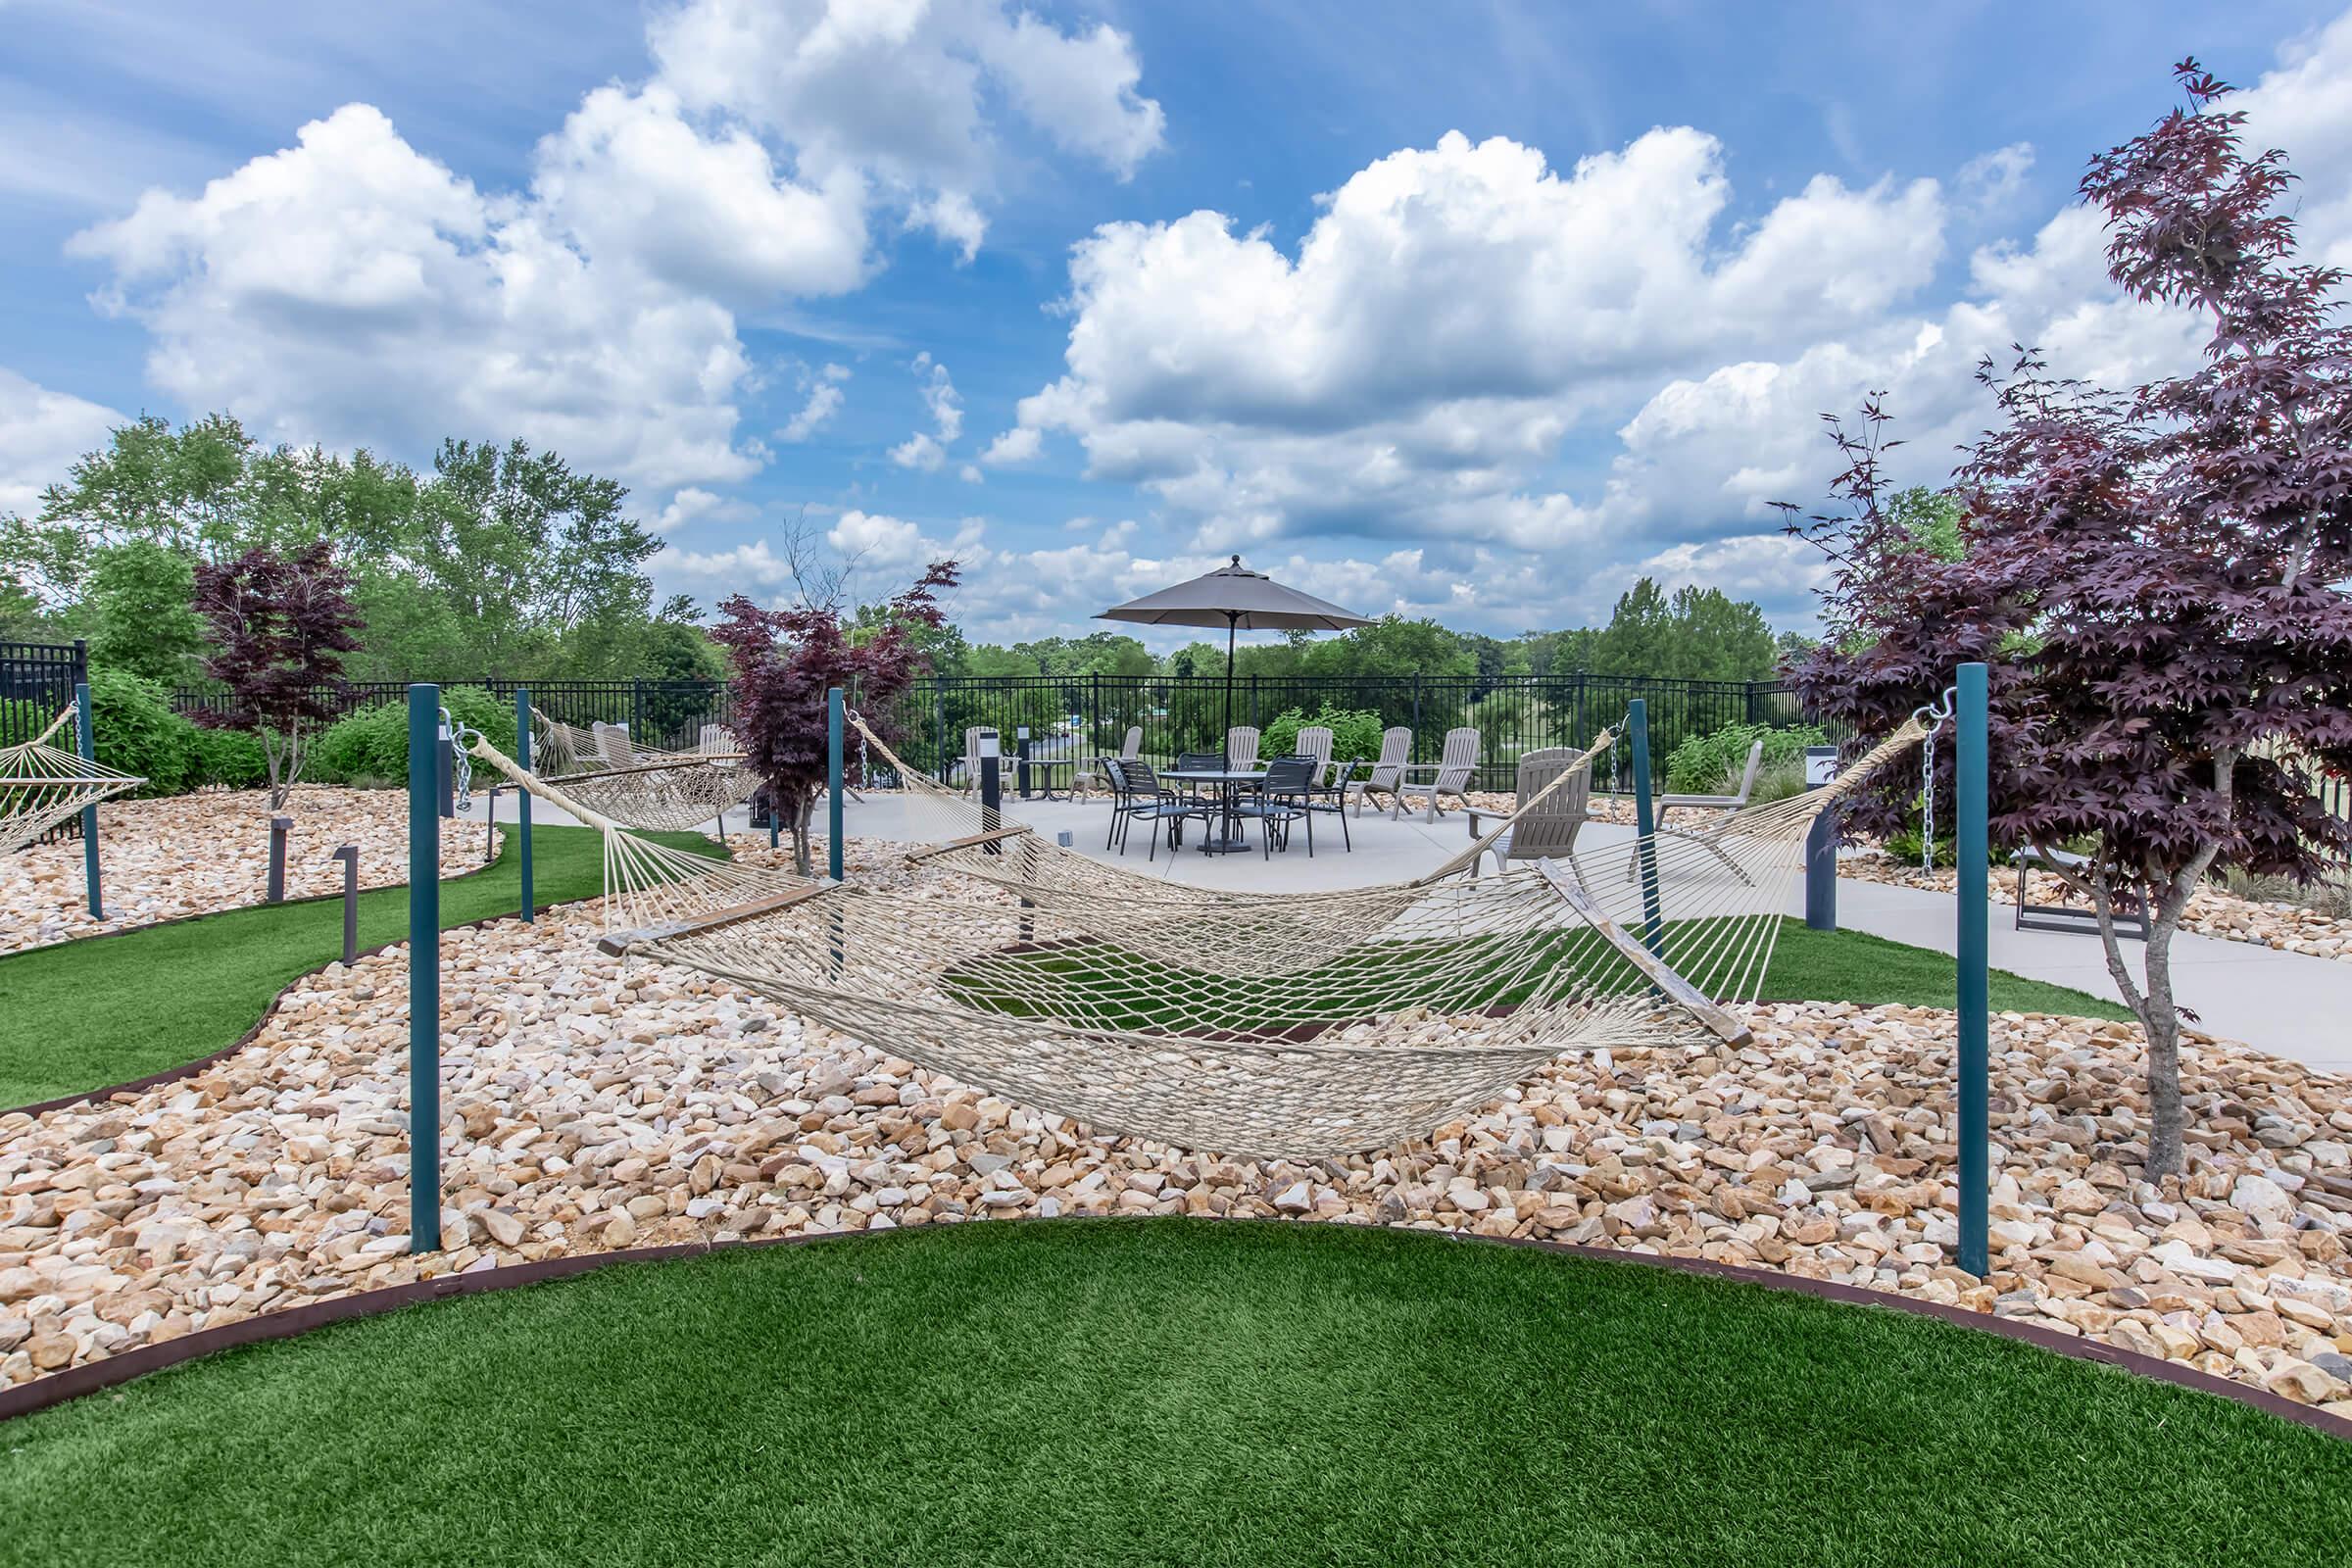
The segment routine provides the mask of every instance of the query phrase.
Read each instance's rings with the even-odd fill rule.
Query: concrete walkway
[[[1104,847],[1107,802],[1012,799],[1005,813],[1051,837],[1066,832],[1077,851],[1131,870],[1190,885],[1233,890],[1318,891],[1407,881],[1435,870],[1468,844],[1467,823],[1458,809],[1434,823],[1373,811],[1348,818],[1352,851],[1345,851],[1337,818],[1320,814],[1315,821],[1315,856],[1306,857],[1303,829],[1295,830],[1292,850],[1267,859],[1258,852],[1252,823],[1250,852],[1208,856],[1190,846],[1172,853],[1163,841],[1148,860],[1146,826],[1133,828],[1125,856]],[[2352,1073],[2352,962],[2278,952],[2270,948],[2182,933],[2173,943],[2176,991],[2206,1030],[2328,1071]],[[1994,967],[2121,1002],[2095,936],[2013,929],[2013,908],[1996,901],[1990,907],[1990,961]],[[1954,899],[1950,895],[1864,880],[1838,879],[1839,927],[1949,954],[1956,946]],[[844,810],[849,835],[933,843],[970,831],[967,817],[926,808],[900,792],[877,792]],[[1580,838],[1580,857],[1631,843],[1632,828],[1594,821]],[[544,803],[534,803],[534,821],[557,826],[568,820]],[[499,801],[498,821],[515,821],[514,791],[504,791]],[[746,832],[745,813],[729,812],[729,830]],[[1802,915],[1801,885],[1785,912]],[[469,815],[480,820],[487,801],[478,795]]]
[[[2352,963],[2182,932],[2171,944],[2175,990],[2182,1004],[2199,1013],[2197,1027],[2325,1070],[2352,1074]],[[1990,906],[1989,956],[1991,966],[2121,1002],[2121,994],[2108,971],[2102,943],[2093,935],[2015,929],[2013,906],[1995,901]],[[1952,952],[1956,945],[1956,901],[1951,895],[1871,881],[1838,879],[1838,926],[1936,951]],[[2139,944],[2126,943],[2126,956],[2136,975]],[[1801,899],[1788,912],[1801,914]]]

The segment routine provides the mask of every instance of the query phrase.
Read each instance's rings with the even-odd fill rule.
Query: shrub
[[[1259,753],[1261,759],[1293,754],[1297,749],[1298,730],[1318,724],[1333,730],[1332,763],[1337,767],[1353,760],[1369,765],[1378,757],[1384,725],[1378,712],[1333,708],[1327,701],[1310,719],[1299,708],[1290,708],[1270,721],[1262,730]]]
[[[1827,743],[1822,729],[1809,725],[1779,727],[1757,724],[1733,724],[1707,734],[1688,736],[1666,759],[1666,790],[1678,794],[1736,793],[1748,750],[1759,739],[1764,742],[1763,769],[1776,770],[1790,762],[1797,763],[1801,789],[1801,762],[1805,747]]]
[[[190,788],[197,769],[197,731],[189,719],[172,710],[167,691],[158,683],[122,670],[99,667],[89,672],[98,761],[112,768],[144,777],[148,782],[133,794],[141,798],[176,795]],[[68,749],[74,743],[61,732],[59,739]]]
[[[330,726],[313,744],[309,773],[317,781],[366,785],[399,785],[408,777],[408,716],[406,701],[396,700],[377,704],[349,714]],[[512,755],[515,741],[513,706],[479,687],[453,687],[442,690],[442,703],[461,723],[483,734],[491,744]]]
[[[217,729],[197,729],[194,734],[195,765],[190,787],[220,786],[237,790],[261,787],[267,780],[266,760],[258,738],[249,733]]]

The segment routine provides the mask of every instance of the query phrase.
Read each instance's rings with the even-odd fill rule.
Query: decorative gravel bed
[[[2352,921],[2285,903],[2251,901],[2208,885],[2192,895],[2180,928],[2200,935],[2269,947],[2283,952],[2352,961]],[[1957,872],[1948,866],[1929,871],[1877,849],[1840,855],[1838,875],[1945,893],[1957,891]],[[2088,906],[2060,877],[2044,871],[2031,871],[2028,880],[2028,897],[2034,904]],[[1994,902],[2013,906],[2016,902],[2016,871],[1988,870],[1989,891]]]
[[[1024,1216],[1117,1213],[1274,1216],[1543,1238],[1694,1255],[1912,1295],[2090,1335],[2352,1414],[2352,1081],[2198,1036],[2183,1051],[2192,1125],[2189,1174],[2158,1189],[2136,1178],[2140,1066],[2130,1029],[2034,1013],[1995,1018],[1993,1273],[1980,1282],[1947,1262],[1954,1230],[1948,1012],[1844,1004],[1760,1004],[1750,1014],[1759,1042],[1750,1050],[1601,1053],[1556,1064],[1486,1112],[1440,1129],[1431,1147],[1313,1166],[1219,1160],[1136,1142],[1083,1137],[1069,1124],[931,1074],[695,972],[596,955],[593,906],[444,936],[447,1251],[407,1255],[405,950],[332,967],[291,989],[252,1045],[190,1078],[116,1102],[0,1118],[0,1381],[12,1383],[259,1312],[442,1273],[625,1247]],[[858,875],[898,878],[953,899],[989,896],[943,874],[888,870],[860,841]]]
[[[105,920],[89,918],[83,879],[84,848],[78,841],[38,845],[0,859],[0,953],[261,903],[266,896],[270,816],[267,792],[254,790],[108,803],[99,808]],[[344,843],[358,844],[362,887],[398,885],[407,882],[407,792],[302,786],[294,792],[285,813],[295,820],[287,838],[286,892],[289,899],[340,892],[343,867],[329,857]],[[444,823],[439,858],[444,877],[473,870],[486,861],[484,826],[454,819]]]

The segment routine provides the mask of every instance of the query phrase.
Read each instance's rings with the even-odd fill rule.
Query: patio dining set
[[[1390,818],[1402,819],[1408,796],[1421,796],[1423,821],[1433,823],[1446,814],[1448,797],[1465,811],[1473,839],[1494,813],[1469,801],[1484,750],[1481,732],[1470,725],[1447,730],[1437,762],[1410,762],[1413,732],[1403,725],[1385,730],[1377,758],[1332,762],[1333,731],[1320,725],[1299,728],[1290,754],[1260,759],[1260,730],[1240,725],[1229,727],[1223,752],[1179,753],[1167,767],[1141,757],[1143,726],[1128,726],[1119,754],[1080,758],[1058,737],[1032,749],[1024,729],[1019,754],[1004,760],[1024,796],[1107,795],[1111,808],[1103,848],[1125,855],[1136,827],[1147,827],[1147,859],[1154,859],[1163,837],[1173,853],[1186,847],[1189,831],[1199,852],[1215,856],[1257,848],[1264,858],[1291,849],[1293,829],[1299,829],[1309,858],[1314,855],[1314,818],[1321,815],[1337,818],[1345,851],[1354,849],[1348,818],[1382,796]],[[1579,778],[1490,849],[1498,870],[1509,862],[1570,853],[1591,808],[1591,780]],[[1735,795],[1661,795],[1655,800],[1660,831],[1704,840],[1708,830],[1668,825],[1665,814],[1680,808],[1718,820],[1745,805],[1756,780],[1763,745],[1752,746]],[[1531,750],[1517,758],[1514,798],[1529,801],[1584,756],[1571,747]],[[966,790],[979,789],[982,758],[1001,755],[996,729],[975,725],[965,731],[960,772]]]
[[[1136,825],[1147,825],[1147,858],[1154,858],[1163,835],[1172,850],[1184,848],[1189,824],[1199,823],[1195,843],[1202,853],[1219,854],[1258,848],[1263,858],[1290,848],[1294,828],[1300,829],[1307,855],[1314,855],[1314,817],[1338,817],[1344,849],[1353,850],[1347,815],[1351,803],[1357,816],[1375,796],[1386,796],[1391,816],[1402,816],[1407,792],[1427,796],[1426,819],[1436,821],[1447,796],[1464,805],[1479,763],[1481,737],[1474,727],[1448,732],[1438,763],[1410,763],[1411,730],[1400,725],[1385,732],[1378,758],[1332,761],[1333,731],[1322,726],[1298,729],[1294,753],[1260,759],[1260,730],[1251,726],[1230,726],[1223,751],[1180,753],[1169,766],[1155,766],[1141,756],[1142,727],[1130,725],[1118,755],[1096,756],[1081,766],[1079,758],[1050,755],[1045,749],[1014,759],[1012,768],[1027,767],[1050,792],[1058,769],[1071,768],[1070,792],[1097,790],[1107,795],[1112,807],[1104,847],[1124,854]],[[996,731],[976,725],[965,732],[964,780],[976,788],[980,759]],[[1246,831],[1252,821],[1260,828],[1253,847]]]

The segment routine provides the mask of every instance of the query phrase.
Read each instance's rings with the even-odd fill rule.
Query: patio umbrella
[[[1158,625],[1224,627],[1228,630],[1225,710],[1225,730],[1232,728],[1235,646],[1238,630],[1340,630],[1371,624],[1372,620],[1327,601],[1281,584],[1264,574],[1244,567],[1237,554],[1228,565],[1102,612],[1096,618]]]

